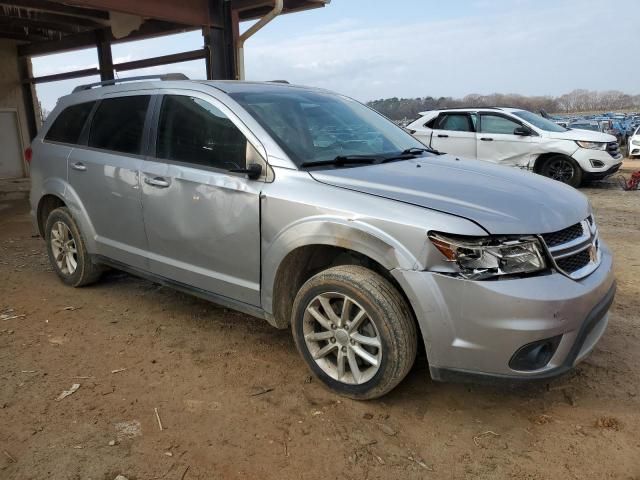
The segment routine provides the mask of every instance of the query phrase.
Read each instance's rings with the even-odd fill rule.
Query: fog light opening
[[[563,335],[558,336],[533,342],[525,345],[518,349],[512,357],[509,363],[509,367],[514,370],[523,371],[531,371],[541,369],[547,365],[555,353]]]
[[[594,159],[590,159],[590,162],[593,168],[601,168],[605,166],[604,162],[600,160]]]

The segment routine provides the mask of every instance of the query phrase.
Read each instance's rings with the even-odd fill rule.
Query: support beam
[[[30,77],[21,81],[26,84],[38,84],[72,79],[79,78],[96,75],[100,75],[100,71],[96,68],[88,68],[84,69],[71,71],[37,77]]]
[[[120,63],[114,65],[115,70],[119,72],[122,71],[134,70],[183,62],[206,58],[208,52],[204,49],[196,50],[150,58]]]
[[[112,80],[114,79],[114,69],[110,39],[109,39],[104,30],[96,32],[96,45],[101,81]]]
[[[236,72],[234,46],[234,40],[231,2],[227,1],[210,0],[209,10],[211,17],[222,20],[222,27],[203,27],[204,45],[208,52],[206,59],[206,72],[208,80],[219,79],[236,79]]]
[[[85,8],[74,7],[62,4],[58,2],[43,0],[0,0],[0,7],[6,7],[5,11],[14,8],[34,12],[41,12],[59,14],[84,19],[88,19],[107,22],[109,19],[108,11],[102,11]]]
[[[29,138],[32,140],[36,137],[38,129],[39,122],[36,116],[36,112],[35,97],[32,84],[27,81],[32,76],[31,69],[31,62],[29,58],[19,57],[18,60],[18,67],[21,85],[25,114],[27,121],[27,126]]]
[[[21,56],[37,56],[76,50],[95,46],[96,40],[95,32],[91,31],[78,34],[66,36],[56,41],[46,41],[18,46],[18,54]],[[110,29],[105,29],[105,34],[112,44],[115,43],[136,40],[153,37],[196,30],[198,28],[168,22],[153,20],[146,20],[139,29],[133,32],[129,36],[119,39],[115,39],[111,33]]]

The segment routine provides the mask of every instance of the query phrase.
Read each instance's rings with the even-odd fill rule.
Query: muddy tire
[[[348,265],[330,268],[315,275],[302,286],[294,301],[291,325],[297,349],[316,378],[330,389],[341,395],[360,400],[374,399],[386,394],[402,381],[414,364],[417,347],[417,335],[415,323],[407,303],[394,286],[380,275],[364,267]]]
[[[547,177],[569,185],[577,189],[581,185],[583,178],[583,170],[572,158],[561,155],[557,155],[547,159],[540,170],[540,174]]]
[[[45,227],[45,242],[50,263],[58,276],[65,284],[75,287],[80,287],[93,283],[99,279],[103,269],[92,262],[91,258],[86,249],[84,240],[75,221],[66,207],[61,207],[52,211],[48,216]]]

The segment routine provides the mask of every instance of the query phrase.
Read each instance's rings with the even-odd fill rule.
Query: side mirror
[[[513,134],[519,136],[531,136],[532,133],[531,130],[526,127],[521,126],[514,129]]]
[[[262,165],[255,163],[247,165],[247,168],[241,168],[231,169],[228,171],[235,173],[239,173],[246,174],[249,179],[255,180],[261,177],[262,171]]]

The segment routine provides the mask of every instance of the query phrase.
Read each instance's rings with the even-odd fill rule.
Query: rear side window
[[[75,144],[77,143],[85,123],[95,103],[96,102],[87,102],[69,106],[63,110],[54,121],[46,135],[44,140]]]
[[[246,162],[246,137],[224,113],[206,101],[194,97],[169,95],[164,97],[160,113],[157,138],[157,158],[166,159],[223,169],[245,168]]]
[[[457,113],[455,114],[446,114],[441,117],[437,125],[437,129],[442,130],[456,131],[465,132],[474,132],[469,116],[466,114],[461,114]]]
[[[145,119],[150,96],[130,96],[106,99],[102,100],[95,113],[93,118],[89,135],[88,145],[92,147],[130,154],[140,154]]]

